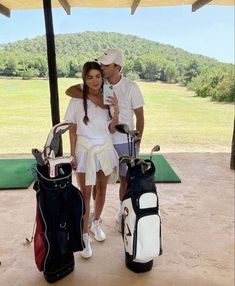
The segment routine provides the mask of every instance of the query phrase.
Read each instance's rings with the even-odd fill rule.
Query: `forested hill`
[[[203,56],[192,54],[178,48],[148,40],[135,36],[109,32],[85,32],[81,33],[58,35],[55,36],[56,46],[58,76],[63,77],[81,76],[81,68],[85,61],[95,59],[104,52],[107,48],[114,47],[120,49],[123,53],[125,57],[125,65],[122,72],[135,80],[140,79],[154,81],[159,80],[170,83],[179,83],[186,85],[195,90],[198,95],[203,96],[213,96],[213,94],[208,94],[208,83],[213,89],[226,79],[226,85],[230,82],[233,72],[234,66],[230,64],[221,63],[213,59]],[[0,45],[0,75],[5,76],[21,76],[24,78],[35,76],[42,77],[47,76],[46,41],[44,35],[33,39],[29,39],[3,45]],[[214,95],[215,99],[220,100],[224,100],[224,98],[218,98],[218,95]],[[225,101],[231,101],[231,97]],[[201,87],[205,87],[203,91]],[[200,91],[197,87],[200,86]]]
[[[153,55],[164,60],[169,60],[173,62],[178,62],[188,60],[193,60],[201,62],[213,62],[217,64],[218,62],[207,57],[191,54],[181,49],[168,45],[161,44],[153,41],[130,35],[126,35],[118,33],[108,32],[82,32],[84,33],[60,34],[55,36],[56,46],[56,52],[59,59],[64,58],[76,58],[84,61],[94,59],[99,55],[102,54],[105,49],[114,47],[120,49],[127,59],[132,58],[141,57],[149,55]],[[17,55],[24,53],[30,54],[35,56],[40,55],[46,55],[46,42],[44,36],[39,36],[35,38],[23,40],[3,45],[0,46],[3,51]]]

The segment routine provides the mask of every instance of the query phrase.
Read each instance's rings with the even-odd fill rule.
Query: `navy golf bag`
[[[69,125],[61,123],[55,126],[52,131],[53,136],[49,136],[43,153],[36,149],[32,150],[37,162],[36,168],[37,178],[34,184],[34,189],[36,192],[36,230],[34,236],[34,251],[36,264],[39,271],[43,271],[45,279],[49,282],[54,282],[64,277],[74,270],[74,252],[83,250],[84,244],[82,239],[83,227],[84,201],[81,193],[76,187],[72,185],[72,174],[71,157],[54,157],[51,151],[57,151],[55,136],[58,137],[58,132],[67,130]],[[53,147],[51,144],[53,141]]]
[[[136,158],[127,163],[128,168],[127,175],[127,191],[122,200],[122,234],[125,252],[125,262],[127,267],[131,270],[137,273],[144,272],[151,270],[153,265],[153,259],[162,254],[161,223],[159,212],[159,202],[154,179],[155,167],[151,160],[141,160]]]

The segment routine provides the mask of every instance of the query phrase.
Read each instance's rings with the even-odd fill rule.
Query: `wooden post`
[[[47,46],[47,54],[48,66],[49,76],[50,94],[51,114],[52,124],[53,126],[59,123],[60,122],[59,103],[58,89],[57,74],[56,62],[55,45],[53,22],[52,13],[51,0],[43,0],[44,13],[45,23],[46,36]],[[60,138],[60,145],[59,149],[58,156],[62,156],[63,152],[62,147],[62,138]]]
[[[235,170],[235,117],[234,119],[234,123],[233,134],[232,141],[231,152],[230,167],[232,170]]]

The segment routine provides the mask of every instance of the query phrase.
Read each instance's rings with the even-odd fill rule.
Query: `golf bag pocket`
[[[42,223],[40,217],[40,213],[39,206],[37,206],[36,215],[36,228],[34,238],[34,246],[35,262],[37,267],[39,271],[43,271],[44,267],[44,262],[47,250],[47,244],[45,234]]]
[[[136,237],[138,238],[135,243],[134,253],[133,260],[137,262],[147,262],[156,257],[160,254],[160,235],[159,237],[160,229],[160,219],[159,215],[155,214],[151,214],[153,215],[146,215],[138,219],[136,226]]]
[[[158,198],[156,192],[144,192],[146,193],[139,194],[139,196],[135,198],[131,196],[123,200],[122,204],[123,216],[123,238],[125,251],[131,256],[134,262],[144,263],[148,262],[154,258],[161,254],[161,222],[160,217],[158,213]]]

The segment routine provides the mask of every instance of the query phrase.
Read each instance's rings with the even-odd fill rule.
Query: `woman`
[[[73,166],[76,170],[76,177],[85,201],[85,213],[83,218],[84,224],[84,229],[83,238],[85,246],[84,250],[79,253],[82,257],[87,258],[92,256],[92,251],[90,243],[89,230],[89,219],[91,191],[92,187],[97,183],[100,187],[97,191],[95,202],[95,214],[90,229],[97,241],[101,241],[105,240],[105,234],[101,228],[99,222],[100,217],[104,204],[107,184],[110,179],[115,184],[118,174],[118,156],[112,144],[111,133],[115,132],[115,125],[118,124],[119,116],[119,112],[118,101],[115,95],[110,102],[111,108],[107,108],[103,109],[97,105],[90,99],[95,97],[97,100],[102,101],[102,96],[103,79],[101,67],[97,62],[86,62],[83,67],[82,75],[83,83],[83,99],[71,99],[65,115],[65,120],[73,121],[70,130],[70,143],[71,155],[74,156]],[[110,109],[113,111],[111,116]]]

